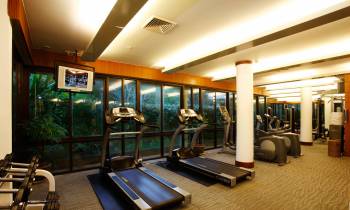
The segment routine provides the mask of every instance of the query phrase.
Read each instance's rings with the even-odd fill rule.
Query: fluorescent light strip
[[[347,1],[343,0],[318,0],[316,4],[314,1],[296,0],[291,1],[284,1],[269,8],[262,11],[260,15],[256,17],[252,16],[244,20],[230,24],[220,29],[216,29],[210,33],[205,34],[198,39],[183,47],[175,52],[171,52],[171,54],[166,55],[154,64],[154,66],[163,66],[165,71],[170,69],[197,59],[221,51],[219,50],[227,49],[228,46],[234,46],[259,37],[275,32],[279,29],[284,28],[289,25],[293,25],[305,21],[314,15],[316,15],[324,11],[330,10]],[[294,15],[296,11],[299,15]],[[266,23],[271,23],[267,25]]]
[[[299,102],[301,101],[301,97],[289,97],[285,98],[277,98],[277,101],[281,101],[294,102]],[[321,95],[313,95],[312,98],[313,100],[317,100],[317,99],[321,98]]]
[[[298,93],[294,93],[280,94],[270,95],[269,98],[276,98],[291,97],[297,97],[301,96],[301,94],[299,91]],[[315,95],[318,93],[316,92],[312,92],[313,95]]]
[[[155,92],[156,90],[155,86],[154,88],[152,88],[146,89],[141,91],[141,95],[143,95]]]
[[[340,80],[336,77],[326,77],[324,78],[307,80],[303,80],[294,82],[290,82],[275,84],[263,86],[267,89],[266,90],[288,89],[293,88],[310,87],[324,85],[330,85],[335,83]]]

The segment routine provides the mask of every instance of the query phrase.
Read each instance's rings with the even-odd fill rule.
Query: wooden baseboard
[[[254,168],[254,162],[241,162],[236,160],[235,163],[235,165],[239,167],[250,168]]]

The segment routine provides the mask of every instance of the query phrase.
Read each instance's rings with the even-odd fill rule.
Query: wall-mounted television
[[[93,90],[94,76],[94,69],[93,67],[85,66],[77,64],[63,63],[59,63],[61,64],[56,64],[57,72],[57,88],[61,90],[71,91],[76,92],[90,92]]]

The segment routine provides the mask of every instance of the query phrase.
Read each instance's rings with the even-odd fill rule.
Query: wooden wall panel
[[[8,0],[8,14],[11,20],[17,20],[19,23],[21,27],[25,40],[27,47],[29,50],[29,52],[32,48],[28,24],[24,7],[23,2],[22,0]]]
[[[33,63],[35,66],[50,67],[54,67],[55,61],[61,61],[74,62],[95,67],[95,71],[98,73],[103,74],[113,75],[122,77],[137,78],[141,79],[157,81],[173,83],[185,85],[191,85],[203,87],[207,87],[220,90],[229,91],[236,91],[235,84],[236,83],[230,82],[219,81],[217,82],[212,81],[208,78],[194,76],[187,74],[180,73],[166,74],[158,70],[150,68],[120,63],[108,61],[98,60],[94,62],[81,61],[78,57],[77,61],[74,57],[56,53],[48,52],[40,50],[32,50],[33,59]],[[261,88],[256,88],[257,95],[264,92]]]
[[[350,114],[350,74],[348,74],[344,76],[344,81],[345,99],[345,108],[348,114]],[[344,155],[349,156],[350,156],[350,116],[348,116],[347,123],[345,123],[345,127],[344,150]]]

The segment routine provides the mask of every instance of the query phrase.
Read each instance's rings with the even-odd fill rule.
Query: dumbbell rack
[[[0,206],[0,209],[23,210],[27,209],[34,210],[38,209],[45,210],[57,210],[60,208],[59,201],[59,197],[55,191],[55,181],[53,175],[49,172],[45,170],[38,169],[39,163],[39,157],[34,156],[29,164],[12,162],[12,156],[13,155],[9,154],[5,156],[5,158],[0,160],[0,194],[13,194],[13,200],[11,204],[7,206]],[[43,176],[48,180],[49,184],[49,188],[47,196],[45,200],[37,201],[33,201],[29,200],[29,196],[32,190],[32,186],[37,176]],[[16,184],[14,185],[19,187],[16,189],[14,188],[4,189],[3,184],[9,182]]]

